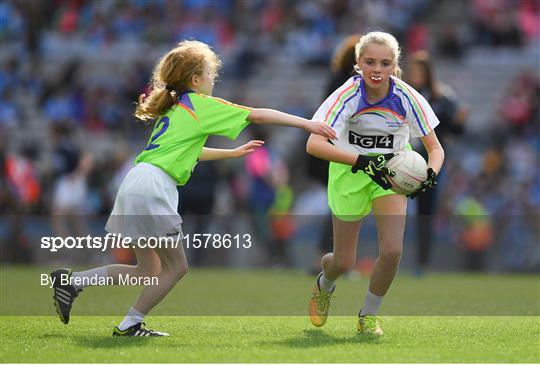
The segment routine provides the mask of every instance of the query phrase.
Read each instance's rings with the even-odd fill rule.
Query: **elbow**
[[[441,152],[439,152],[441,156],[441,159],[444,160],[445,156],[445,152],[442,146],[440,144],[439,147],[439,151]]]
[[[439,146],[431,150],[428,150],[428,155],[435,156],[439,157],[443,161],[445,157],[445,153],[443,148],[441,147],[443,146]]]
[[[428,154],[430,157],[430,159],[432,155],[436,160],[438,160],[441,165],[444,164],[445,157],[445,153],[443,148],[439,144],[439,146],[428,152]]]
[[[317,158],[326,159],[325,155],[327,154],[328,149],[331,145],[326,138],[316,134],[311,134],[308,139],[306,146],[306,153],[312,156]]]
[[[309,155],[313,156],[313,152],[312,147],[308,142],[306,145],[306,153]]]

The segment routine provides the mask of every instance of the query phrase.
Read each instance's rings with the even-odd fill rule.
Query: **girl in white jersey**
[[[331,298],[337,278],[352,268],[356,260],[356,248],[362,220],[373,208],[378,234],[379,255],[373,269],[366,298],[357,322],[358,331],[379,335],[383,333],[376,315],[397,271],[402,251],[407,201],[407,197],[393,192],[386,176],[393,173],[383,165],[394,153],[408,148],[409,136],[420,137],[428,152],[428,178],[412,197],[436,184],[436,178],[444,159],[444,152],[433,130],[439,122],[426,100],[410,86],[399,79],[401,71],[399,65],[400,49],[397,41],[392,35],[382,32],[371,32],[361,37],[355,48],[357,75],[352,77],[333,93],[318,109],[313,119],[325,121],[335,129],[338,135],[337,140],[329,140],[317,135],[311,135],[307,144],[307,153],[329,161],[328,201],[333,214],[333,252],[324,256],[322,260],[322,272],[318,275],[309,306],[309,313],[312,324],[319,327],[326,323]]]

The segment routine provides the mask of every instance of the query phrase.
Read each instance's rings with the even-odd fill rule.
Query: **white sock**
[[[374,294],[368,289],[367,295],[362,309],[360,315],[376,315],[379,310],[381,304],[384,297],[385,296],[378,296]]]
[[[323,271],[319,275],[318,279],[318,283],[321,288],[328,292],[333,292],[333,291],[335,287],[335,281],[328,280],[325,276]]]
[[[118,327],[121,331],[123,331],[132,326],[143,321],[145,315],[141,313],[132,307],[131,307],[123,320]]]
[[[107,278],[108,276],[107,267],[99,267],[85,271],[79,272],[72,272],[72,278],[77,278],[76,280],[72,280],[73,285],[77,291],[91,285],[91,280],[97,282],[101,278]]]

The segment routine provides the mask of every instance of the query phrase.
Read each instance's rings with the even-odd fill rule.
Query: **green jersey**
[[[166,172],[175,179],[178,185],[185,185],[189,179],[209,135],[220,135],[234,140],[249,123],[246,119],[251,111],[249,108],[234,104],[218,98],[189,91],[179,97],[176,104],[157,120],[147,146],[135,159],[135,163],[144,162],[157,166]]]

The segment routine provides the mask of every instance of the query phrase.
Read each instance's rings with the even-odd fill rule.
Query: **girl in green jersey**
[[[325,123],[305,119],[270,109],[251,108],[234,104],[212,96],[214,81],[221,65],[220,59],[206,44],[195,41],[183,41],[163,56],[156,65],[152,75],[149,95],[141,95],[135,113],[136,117],[147,122],[154,121],[154,129],[146,147],[136,159],[136,165],[128,174],[120,186],[111,215],[105,228],[108,232],[133,238],[164,237],[181,235],[181,219],[176,210],[178,199],[177,185],[183,185],[188,181],[197,162],[244,156],[262,144],[262,141],[253,141],[234,150],[214,149],[203,147],[209,135],[221,135],[234,140],[249,123],[282,125],[300,128],[326,139],[337,138],[333,128]],[[126,276],[133,278],[157,278],[156,284],[146,286],[123,320],[113,331],[114,336],[164,336],[168,334],[144,328],[143,320],[145,315],[160,302],[186,273],[188,266],[183,247],[142,248],[135,245],[134,249],[137,259],[137,265],[110,265],[81,272],[73,272],[69,269],[58,269],[52,273],[55,305],[62,323],[68,323],[70,311],[74,300],[84,287],[104,279],[112,280],[115,285],[122,283]]]

